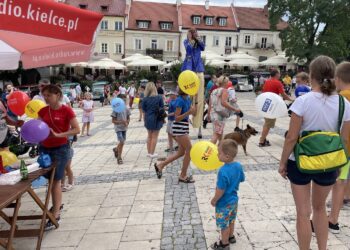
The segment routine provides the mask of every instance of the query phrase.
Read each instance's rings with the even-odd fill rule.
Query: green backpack
[[[316,173],[320,173],[332,171],[344,167],[348,162],[348,153],[345,148],[340,134],[340,130],[343,118],[345,105],[343,97],[339,95],[339,104],[338,127],[338,132],[316,131],[303,131],[302,134],[294,148],[294,152],[298,169],[302,172],[311,174]]]

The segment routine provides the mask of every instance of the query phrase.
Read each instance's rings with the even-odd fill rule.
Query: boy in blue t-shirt
[[[219,242],[215,242],[211,247],[213,249],[230,250],[230,243],[235,243],[236,241],[234,234],[234,224],[236,219],[238,203],[238,192],[240,183],[244,181],[245,177],[242,165],[234,160],[237,154],[238,149],[237,144],[234,140],[226,139],[219,144],[218,155],[220,161],[225,163],[220,169],[218,173],[216,190],[215,195],[210,202],[215,208],[217,226],[221,229],[221,239]]]
[[[169,152],[170,152],[174,151],[173,140],[174,140],[173,137],[172,126],[174,122],[175,118],[176,104],[177,93],[175,92],[170,92],[170,99],[168,107],[168,116],[167,114],[168,120],[167,127],[166,131],[168,135],[168,144],[169,148],[166,150],[164,151]]]
[[[296,98],[305,94],[311,91],[311,88],[308,86],[309,76],[307,73],[303,72],[297,74],[296,78],[297,88],[295,90],[295,94]]]

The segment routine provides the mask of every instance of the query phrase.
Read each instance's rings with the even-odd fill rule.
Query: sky
[[[266,4],[267,0],[234,0],[235,5],[238,6],[257,7],[262,7]],[[210,2],[210,4],[221,5],[230,5],[232,2],[232,0],[209,0]],[[204,4],[205,0],[182,0],[183,3],[187,3]],[[177,1],[175,0],[136,0],[139,1],[151,1],[153,2],[174,3]]]

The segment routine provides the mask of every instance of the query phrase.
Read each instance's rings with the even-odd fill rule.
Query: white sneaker
[[[152,154],[147,154],[148,159],[149,158],[152,158]]]
[[[66,192],[71,191],[74,187],[74,185],[70,184],[68,184],[64,186],[62,190],[62,192]]]

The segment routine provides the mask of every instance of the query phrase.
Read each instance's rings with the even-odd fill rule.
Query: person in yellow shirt
[[[342,207],[345,203],[346,193],[345,195],[346,190],[349,190],[350,186],[350,170],[349,172],[350,164],[342,168],[339,174],[338,179],[332,190],[332,204],[331,211],[329,215],[329,228],[332,233],[338,234],[340,231],[338,220],[340,211]],[[340,95],[344,96],[350,102],[350,62],[343,62],[337,66],[335,76],[335,80],[338,92],[340,90]],[[350,152],[350,145],[347,145],[348,152]]]
[[[282,80],[283,83],[285,87],[285,90],[286,94],[290,96],[291,94],[290,92],[291,88],[292,80],[290,76],[287,74],[289,73],[287,73]]]
[[[290,86],[292,83],[292,78],[290,77],[288,73],[284,76],[283,80],[282,80],[285,85]]]

